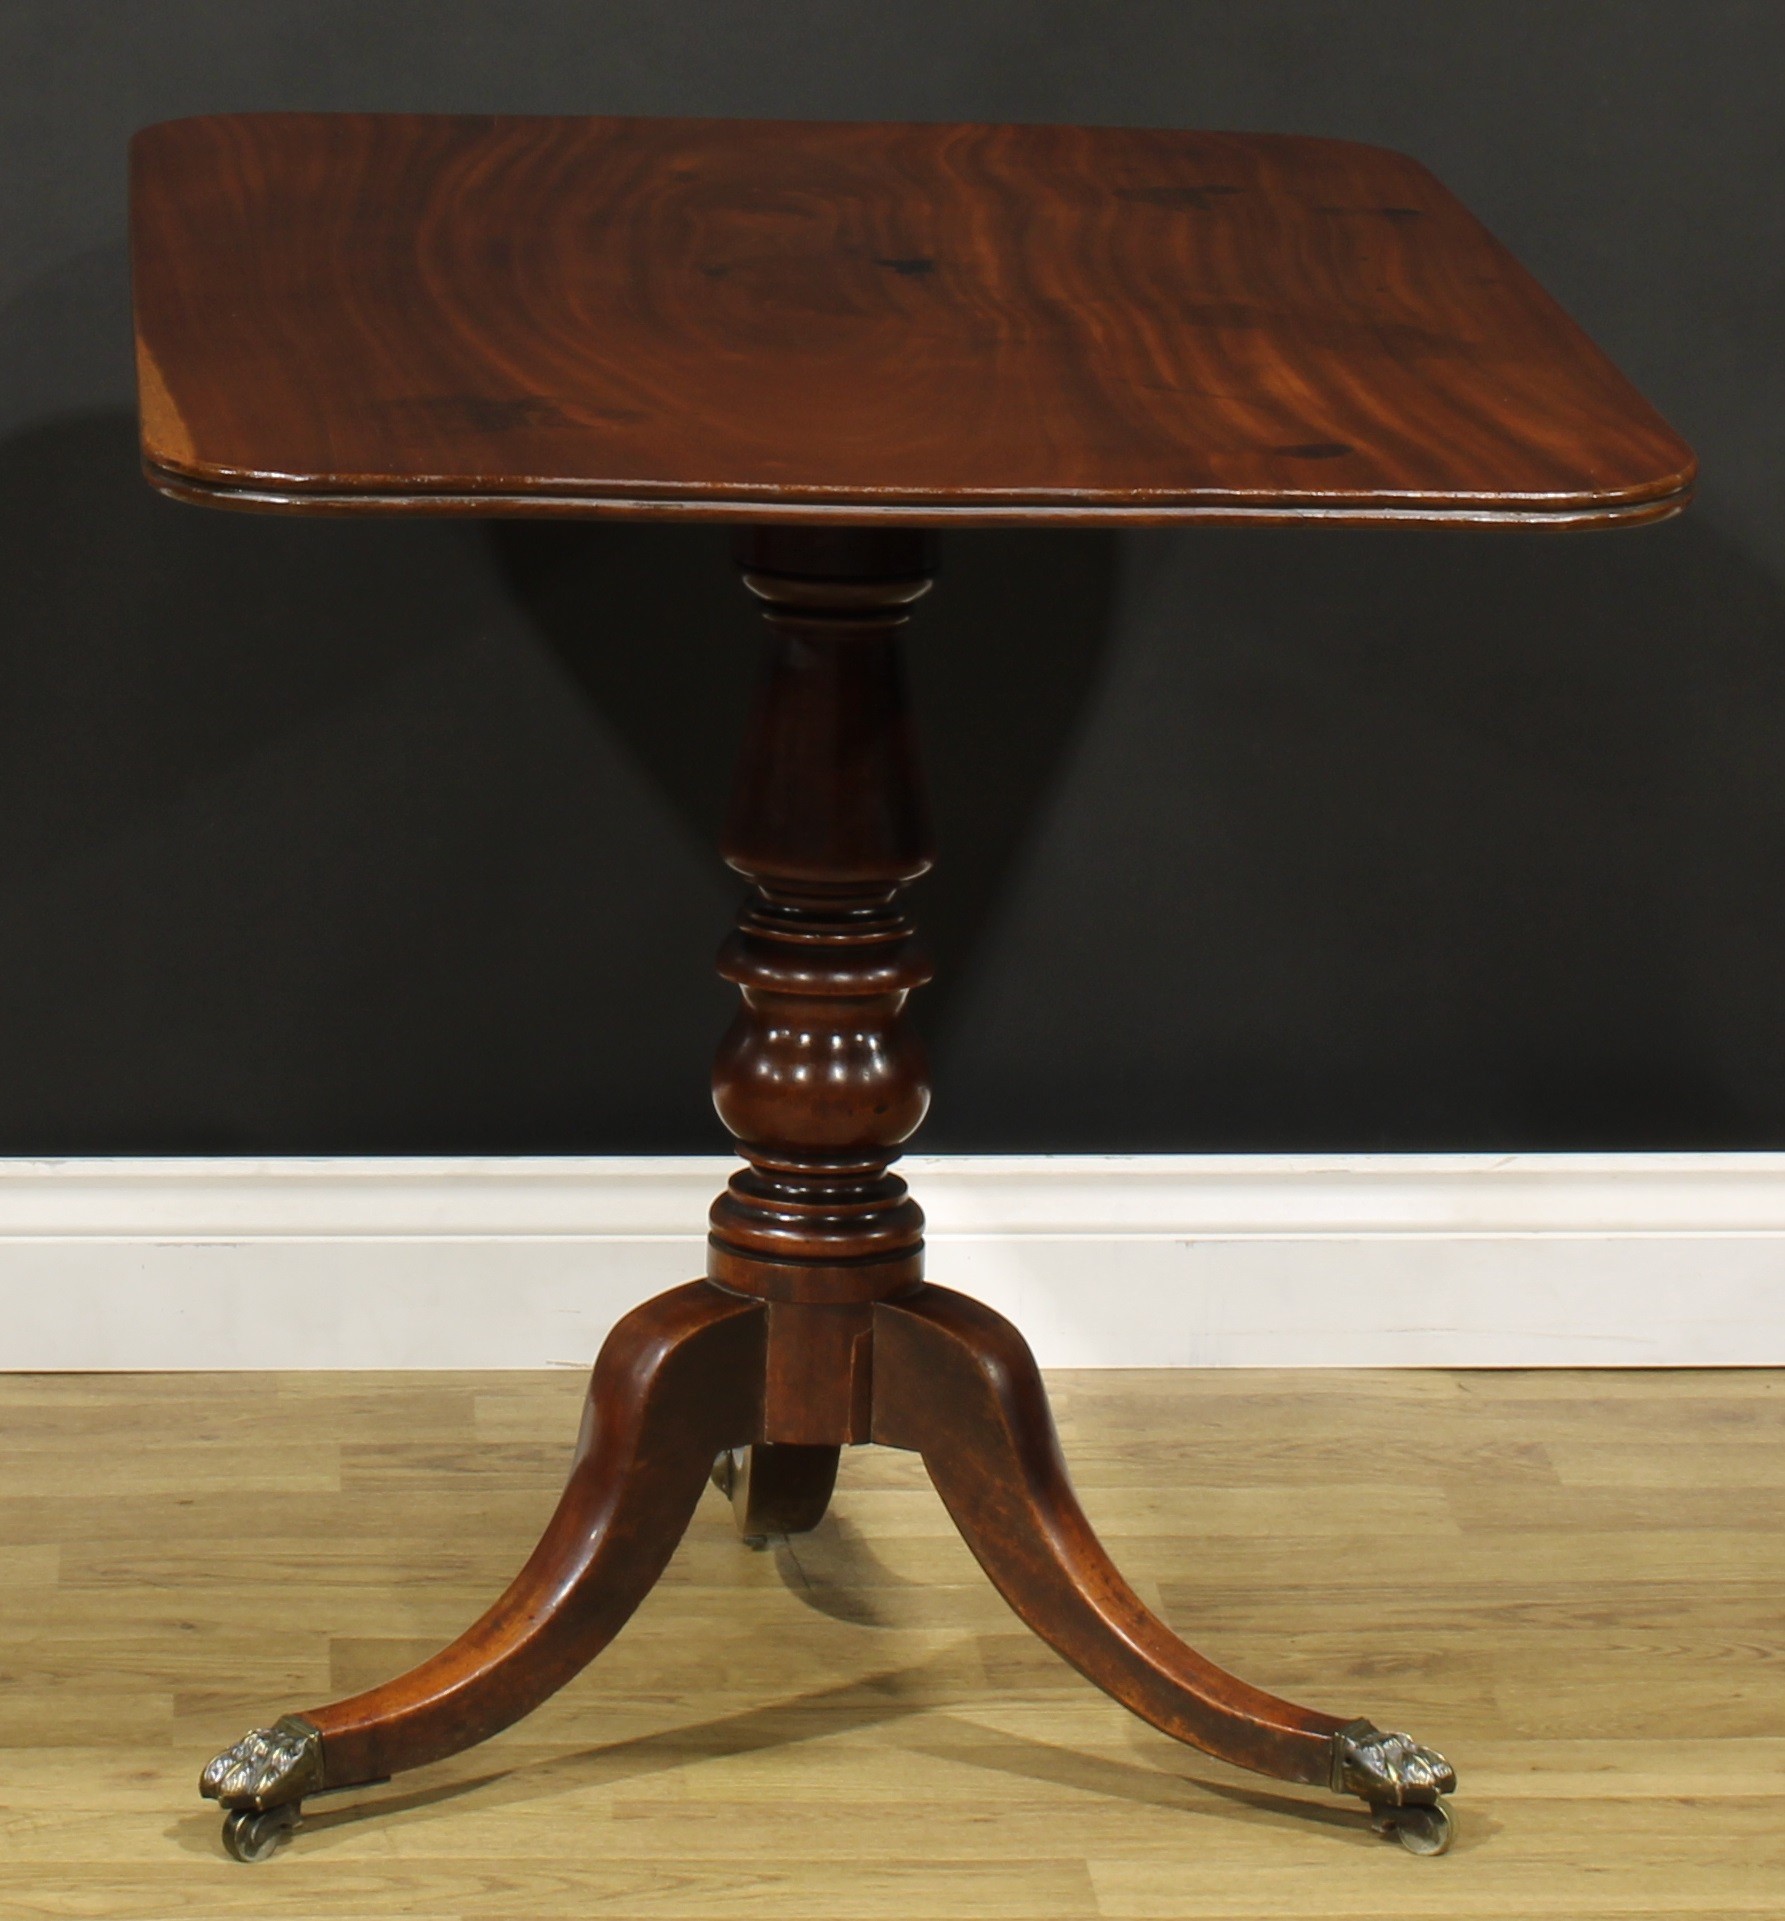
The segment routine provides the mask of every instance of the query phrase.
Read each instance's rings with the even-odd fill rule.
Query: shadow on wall
[[[727,914],[727,889],[611,736],[592,724],[503,594],[475,528],[443,523],[378,525],[205,512],[160,501],[139,474],[133,420],[119,413],[52,422],[0,443],[0,1144],[9,1153],[240,1151],[655,1150],[723,1141],[704,1096],[707,1060],[729,1005],[708,964]]]
[[[1778,586],[1701,515],[1656,531],[1572,538],[1313,532],[954,535],[911,642],[942,857],[918,904],[944,975],[916,1004],[938,1053],[938,1110],[924,1144],[961,1150],[1746,1145],[1785,1144],[1785,645]],[[0,441],[0,1152],[712,1151],[725,1144],[705,1098],[708,1059],[732,1004],[710,967],[739,890],[713,856],[757,626],[719,530],[283,520],[172,507],[141,481],[128,413],[63,417]]]
[[[761,629],[718,528],[322,520],[202,511],[161,501],[139,474],[132,417],[108,412],[48,422],[0,443],[0,1152],[721,1151],[727,1143],[706,1097],[711,1053],[735,1002],[711,965],[742,888],[714,851]],[[1099,536],[1052,543],[1017,534],[972,544],[917,649],[939,825],[951,855],[944,878],[926,885],[925,928],[952,980],[1065,748],[1105,638],[1114,546]]]
[[[1042,847],[981,944],[944,1053],[953,1078],[937,1116],[939,1141],[1119,1150],[1752,1147],[1785,1145],[1785,594],[1700,510],[1659,528],[1584,535],[1370,530],[1193,530],[1135,537],[1102,699]]]

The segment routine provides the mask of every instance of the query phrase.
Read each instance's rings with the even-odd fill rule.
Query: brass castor
[[[1453,1840],[1453,1824],[1448,1809],[1440,1802],[1406,1804],[1373,1803],[1371,1807],[1372,1826],[1377,1833],[1398,1840],[1402,1847],[1415,1855],[1434,1856],[1447,1852]]]
[[[251,1863],[267,1860],[300,1823],[300,1806],[295,1801],[262,1810],[243,1808],[230,1810],[225,1816],[222,1829],[223,1844],[227,1853],[236,1860]]]
[[[1456,1770],[1439,1752],[1421,1745],[1404,1732],[1384,1732],[1366,1719],[1349,1723],[1335,1735],[1331,1784],[1335,1792],[1352,1792],[1367,1800],[1374,1832],[1397,1839],[1410,1853],[1435,1856],[1446,1852],[1452,1841],[1452,1823],[1442,1798],[1457,1786]]]

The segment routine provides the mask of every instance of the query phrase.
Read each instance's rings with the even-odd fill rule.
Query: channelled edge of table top
[[[825,501],[808,495],[664,494],[528,491],[323,490],[290,483],[212,481],[163,465],[144,451],[143,472],[161,494],[182,502],[241,511],[340,517],[375,515],[518,518],[574,518],[732,523],[896,524],[917,527],[981,526],[986,527],[1227,524],[1430,525],[1562,530],[1636,526],[1672,518],[1692,500],[1697,468],[1689,467],[1672,490],[1623,500],[1592,501],[1564,495],[1552,505],[1493,497],[1286,497],[1182,496],[1104,501],[1079,496],[1021,499],[1009,497]]]

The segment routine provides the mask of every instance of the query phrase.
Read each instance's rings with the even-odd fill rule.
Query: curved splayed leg
[[[913,1296],[876,1305],[874,1439],[919,1451],[948,1511],[988,1576],[1021,1618],[1079,1671],[1156,1728],[1223,1760],[1275,1777],[1357,1794],[1370,1803],[1379,1825],[1422,1853],[1442,1850],[1419,1844],[1443,1814],[1436,1802],[1456,1784],[1447,1762],[1403,1735],[1383,1735],[1370,1724],[1311,1710],[1277,1698],[1230,1675],[1192,1650],[1142,1604],[1099,1543],[1069,1484],[1038,1369],[1020,1334],[992,1309],[946,1290],[928,1286]]]
[[[491,1609],[452,1644],[408,1673],[357,1696],[282,1718],[272,1729],[255,1730],[208,1764],[200,1790],[237,1815],[291,1806],[310,1793],[379,1780],[471,1747],[525,1715],[573,1677],[613,1638],[654,1584],[688,1525],[718,1453],[752,1440],[760,1426],[764,1316],[761,1305],[697,1281],[650,1301],[617,1324],[596,1361],[572,1472],[554,1515],[525,1567]]]

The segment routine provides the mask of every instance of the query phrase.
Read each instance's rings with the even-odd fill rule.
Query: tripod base
[[[1437,1753],[1366,1722],[1300,1707],[1254,1688],[1203,1659],[1144,1607],[1099,1544],[1068,1482],[1038,1369],[1020,1334],[998,1314],[963,1296],[928,1284],[857,1308],[861,1335],[847,1344],[850,1426],[867,1382],[868,1435],[786,1442],[776,1430],[774,1379],[837,1349],[830,1306],[762,1301],[703,1280],[654,1298],[618,1323],[597,1360],[570,1480],[540,1543],[505,1595],[454,1643],[413,1670],[364,1694],[306,1710],[244,1737],[205,1768],[200,1790],[223,1805],[236,1858],[261,1859],[294,1827],[304,1796],[380,1780],[474,1746],[527,1713],[577,1674],[615,1635],[660,1576],[711,1476],[731,1493],[746,1540],[816,1526],[830,1497],[840,1440],[860,1438],[917,1451],[968,1547],[1016,1613],[1069,1663],[1151,1725],[1213,1756],[1285,1781],[1322,1785],[1366,1800],[1377,1828],[1417,1853],[1443,1852],[1451,1827],[1439,1798],[1455,1786],[1454,1772]]]
[[[204,1770],[202,1790],[231,1810],[237,1854],[257,1859],[289,1826],[235,1817],[294,1807],[309,1793],[374,1781],[466,1749],[520,1718],[562,1686],[611,1640],[661,1575],[711,1475],[730,1496],[746,1541],[807,1530],[824,1515],[841,1446],[871,1441],[919,1453],[956,1527],[1013,1610],[1069,1663],[1152,1725],[1223,1760],[1278,1778],[1359,1795],[1409,1848],[1434,1852],[1449,1832],[1437,1800],[1455,1784],[1448,1764],[1407,1737],[1276,1699],[1203,1660],[1144,1607],[1097,1541],[1064,1471],[1040,1375],[1019,1333],[986,1307],[923,1281],[923,1213],[891,1166],[923,1120],[930,1096],[923,1050],[905,1015],[908,995],[930,977],[901,900],[932,858],[899,651],[902,626],[930,583],[928,542],[910,528],[775,525],[745,535],[738,551],[747,587],[764,606],[766,648],[722,851],[753,888],[718,962],[741,1002],[714,1064],[713,1099],[745,1162],[711,1208],[708,1277],[655,1298],[618,1323],[598,1356],[570,1482],[534,1554],[496,1605],[453,1644],[405,1676],[248,1735]]]

